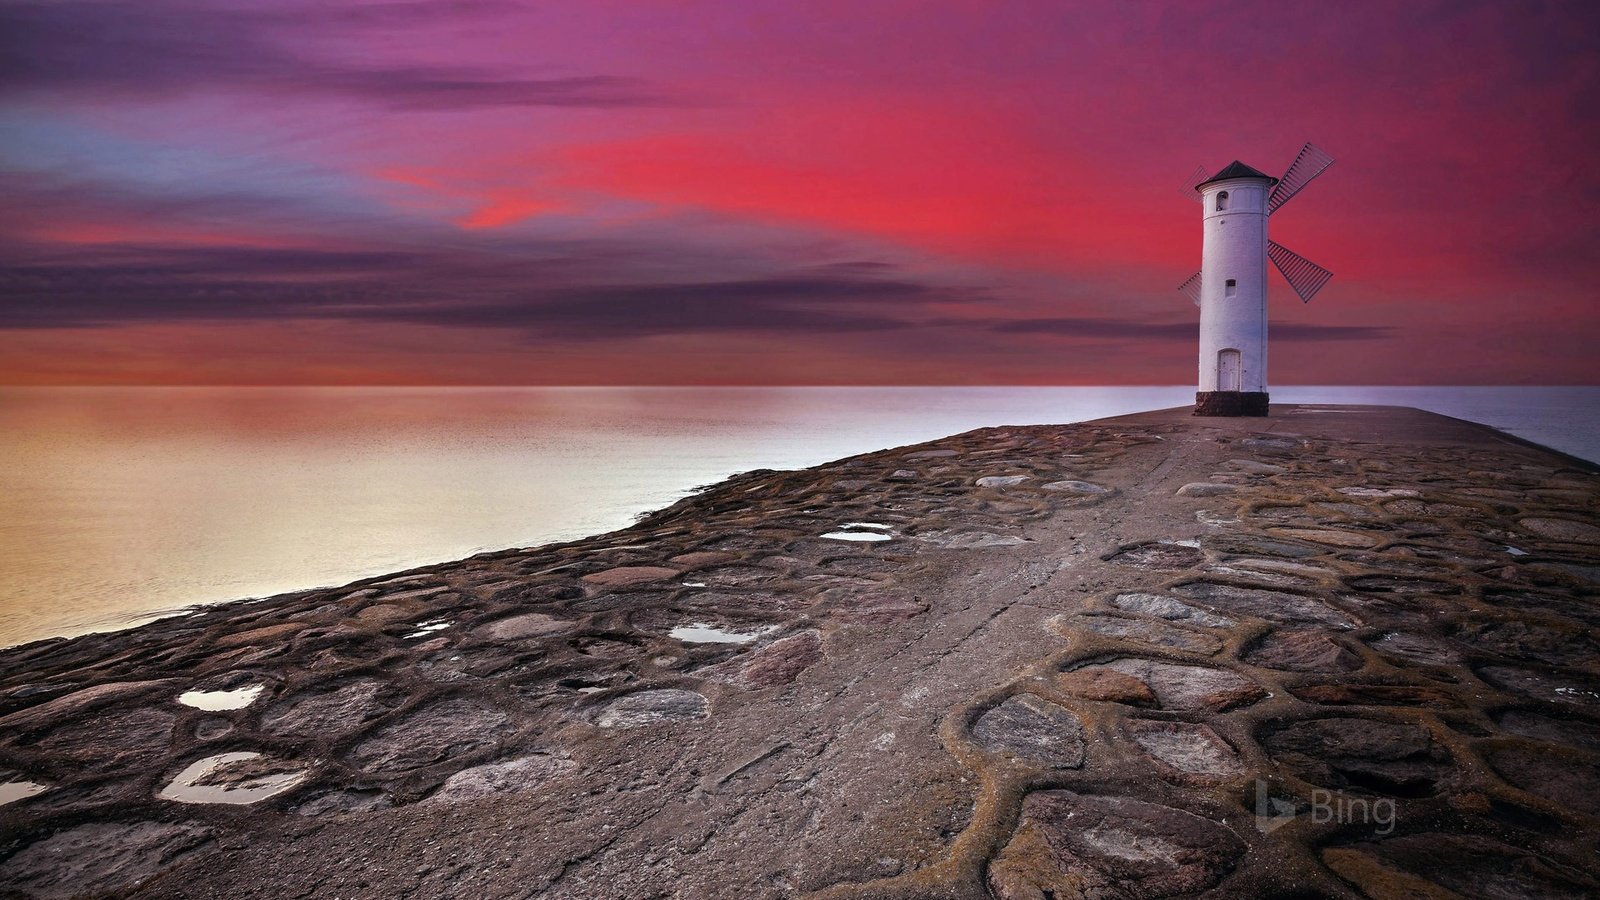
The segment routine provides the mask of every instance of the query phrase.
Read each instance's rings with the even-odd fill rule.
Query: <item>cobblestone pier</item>
[[[1406,408],[1275,406],[1269,419],[1197,419],[1185,408],[1064,426],[992,428],[798,471],[743,473],[615,533],[566,544],[510,550],[330,589],[212,607],[131,630],[0,650],[0,890],[7,896],[741,898],[1568,897],[1600,895],[1600,481],[1593,467],[1480,426]]]

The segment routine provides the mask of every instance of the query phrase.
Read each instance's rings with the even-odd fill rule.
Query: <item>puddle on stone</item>
[[[681,586],[692,588],[703,588],[707,586],[707,584],[703,582],[683,582]]]
[[[882,542],[892,540],[892,535],[873,531],[833,531],[820,536],[825,539],[859,542]]]
[[[669,635],[682,641],[690,643],[733,643],[738,644],[747,643],[773,630],[777,626],[769,626],[746,632],[733,631],[705,623],[691,623],[686,625],[677,626],[670,630]]]
[[[48,790],[49,786],[36,782],[23,780],[0,784],[0,806],[2,806],[34,796]]]
[[[450,627],[452,623],[446,620],[435,620],[419,623],[416,630],[403,636],[404,640],[412,640],[421,638]]]
[[[158,794],[159,798],[183,803],[244,805],[270,798],[300,784],[309,775],[307,771],[275,771],[265,768],[258,774],[253,773],[227,778],[222,783],[202,784],[219,770],[252,760],[272,761],[255,752],[231,752],[204,758],[185,768]]]
[[[178,698],[179,704],[206,711],[225,711],[245,708],[255,701],[265,689],[265,685],[258,684],[230,690],[204,691],[194,690],[183,693]]]
[[[561,679],[557,682],[557,686],[585,695],[592,694],[621,687],[631,680],[632,676],[625,673],[613,673],[609,675],[591,677],[587,676],[578,676]]]

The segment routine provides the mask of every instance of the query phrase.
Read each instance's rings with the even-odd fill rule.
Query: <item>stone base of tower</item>
[[[1268,393],[1264,392],[1217,391],[1213,392],[1197,392],[1194,416],[1225,417],[1264,417],[1268,415]]]

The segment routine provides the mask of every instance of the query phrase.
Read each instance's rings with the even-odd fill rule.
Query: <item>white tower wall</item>
[[[1204,218],[1201,278],[1198,390],[1203,393],[1220,391],[1267,392],[1267,311],[1266,307],[1268,200],[1272,179],[1249,177],[1213,182],[1202,187]],[[1237,372],[1231,356],[1224,357],[1224,351],[1237,351]],[[1219,198],[1226,192],[1226,207],[1219,209]]]

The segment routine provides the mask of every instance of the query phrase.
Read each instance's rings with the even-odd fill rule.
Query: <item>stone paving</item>
[[[1279,407],[1271,420],[1193,419],[1175,410],[1070,426],[992,428],[795,472],[747,472],[616,533],[566,544],[496,553],[338,588],[215,607],[125,632],[0,650],[0,890],[21,896],[278,897],[998,897],[1576,897],[1600,894],[1600,486],[1592,468],[1462,422],[1400,409]]]

